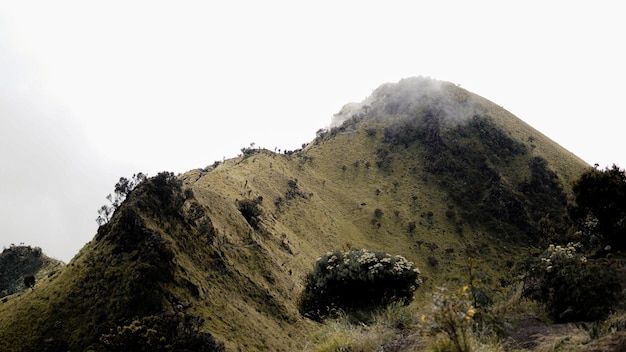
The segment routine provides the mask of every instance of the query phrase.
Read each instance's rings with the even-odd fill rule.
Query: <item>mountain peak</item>
[[[355,117],[374,116],[380,118],[414,114],[423,104],[428,104],[440,110],[446,118],[446,122],[454,124],[466,121],[470,117],[481,112],[481,102],[475,101],[478,97],[452,83],[419,76],[415,77],[405,78],[396,83],[387,83],[380,86],[367,98],[361,102],[346,104],[338,113],[333,116],[331,127],[337,127],[347,120]]]
[[[462,279],[468,256],[485,261],[481,269],[495,281],[506,274],[505,270],[523,246],[543,240],[545,228],[561,228],[573,181],[588,165],[499,106],[453,84],[416,76],[380,86],[365,101],[346,105],[333,119],[333,126],[299,151],[281,155],[267,150],[253,150],[205,169],[192,170],[179,176],[164,172],[139,184],[96,235],[66,267],[42,281],[34,291],[12,296],[0,308],[0,349],[11,350],[10,341],[21,346],[40,346],[51,341],[73,350],[105,350],[118,332],[137,330],[138,324],[158,332],[176,316],[192,320],[195,336],[215,336],[227,349],[289,351],[305,349],[318,325],[299,314],[297,304],[305,278],[320,255],[334,249],[362,248],[401,256],[414,263],[428,280],[419,290],[426,292],[442,282]]]

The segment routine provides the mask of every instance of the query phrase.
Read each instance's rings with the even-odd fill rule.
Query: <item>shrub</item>
[[[597,234],[604,240],[603,246],[609,244],[618,249],[626,249],[626,214],[626,171],[614,164],[611,168],[607,167],[604,171],[593,168],[587,171],[574,183],[573,188],[576,204],[569,209],[570,215],[584,230],[584,225],[590,217],[595,218]]]
[[[432,267],[437,267],[439,263],[438,259],[437,258],[433,256],[429,256],[428,259],[428,264]]]
[[[321,256],[316,262],[313,272],[307,275],[305,282],[305,288],[300,298],[299,307],[301,314],[316,320],[320,319],[336,311],[344,310],[348,312],[360,309],[368,309],[383,306],[393,302],[409,303],[421,281],[418,268],[401,256],[392,256],[383,252],[360,249],[353,249],[344,253],[337,249]]]
[[[246,199],[238,201],[238,209],[242,215],[252,228],[259,229],[261,219],[260,218],[263,213],[262,209],[260,206],[263,198],[259,197],[255,199]]]
[[[524,282],[525,290],[524,295],[545,303],[549,310],[548,312],[555,321],[564,322],[581,320],[586,321],[592,321],[606,317],[622,298],[622,290],[618,270],[608,265],[595,261],[589,260],[577,250],[581,245],[571,243],[566,246],[552,245],[536,260],[529,265],[528,272]]]
[[[419,328],[425,337],[432,336],[442,333],[446,336],[447,342],[454,346],[452,350],[456,351],[465,352],[472,351],[472,343],[473,337],[472,330],[473,318],[476,311],[471,301],[469,286],[465,286],[455,291],[450,291],[445,287],[440,287],[434,294],[431,308],[429,312],[421,316]]]
[[[160,315],[153,315],[133,320],[130,325],[116,327],[111,333],[102,335],[100,339],[101,344],[109,351],[208,351],[224,351],[224,345],[216,341],[211,334],[200,330],[203,320],[193,315],[182,313],[164,313]]]
[[[414,233],[416,229],[416,225],[415,221],[411,221],[408,223],[407,230],[409,234],[413,234]]]
[[[28,275],[23,278],[24,285],[28,288],[29,288],[33,289],[35,284],[35,277],[32,275]]]

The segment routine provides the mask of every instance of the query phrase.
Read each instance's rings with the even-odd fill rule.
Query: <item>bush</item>
[[[318,258],[312,273],[308,274],[305,280],[305,288],[300,298],[299,307],[301,314],[316,320],[320,319],[334,312],[342,310],[349,312],[358,309],[368,309],[383,306],[393,302],[409,303],[421,281],[418,268],[401,256],[392,256],[383,252],[358,249],[352,249],[346,253],[337,249]]]
[[[262,209],[260,205],[262,201],[262,197],[259,197],[255,199],[246,199],[238,201],[238,209],[242,215],[251,227],[258,230],[260,225],[261,220],[260,218],[263,213]]]
[[[570,215],[579,225],[582,229],[589,218],[595,218],[597,234],[603,239],[603,246],[608,244],[617,249],[626,249],[626,214],[626,171],[614,164],[611,168],[607,167],[604,171],[593,168],[587,171],[574,183],[573,188],[576,204],[569,209]]]
[[[33,289],[35,284],[35,277],[32,275],[27,275],[29,276],[25,276],[23,280],[24,284],[27,288],[29,288]]]
[[[429,256],[428,259],[428,264],[432,267],[437,267],[439,263],[438,259],[437,258],[433,256]]]
[[[463,286],[462,288],[451,292],[445,287],[440,287],[438,291],[433,295],[433,302],[430,311],[426,314],[421,316],[420,321],[420,330],[425,337],[434,336],[440,333],[445,334],[448,343],[453,345],[452,351],[467,352],[472,351],[472,341],[474,338],[472,331],[473,318],[476,312],[476,310],[471,301],[469,286]]]
[[[193,315],[182,313],[165,313],[161,315],[153,315],[133,320],[130,325],[116,327],[111,333],[102,335],[100,339],[101,344],[109,351],[201,351],[205,352],[225,350],[223,344],[215,340],[211,334],[200,330],[203,320]]]
[[[592,321],[605,318],[620,301],[622,297],[622,290],[618,270],[608,265],[603,264],[598,261],[589,260],[576,250],[580,245],[571,243],[566,246],[552,245],[529,267],[527,276],[524,283],[525,289],[524,295],[545,303],[552,318],[558,322],[581,321]]]

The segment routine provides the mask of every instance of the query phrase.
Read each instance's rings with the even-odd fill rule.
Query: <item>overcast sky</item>
[[[39,1],[0,1],[0,246],[23,243],[42,247],[47,254],[67,262],[95,235],[97,210],[119,177],[142,171],[152,175],[164,170],[180,173],[238,155],[240,149],[253,143],[268,148],[294,149],[314,138],[317,130],[329,125],[332,117],[345,103],[361,101],[381,84],[420,75],[454,83],[501,105],[590,164],[626,166],[626,141],[622,127],[626,60],[624,46],[626,26],[620,1],[528,1],[520,2],[490,1],[270,1]]]

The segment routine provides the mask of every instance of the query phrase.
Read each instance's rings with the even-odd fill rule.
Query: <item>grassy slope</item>
[[[302,280],[320,254],[332,249],[354,247],[377,249],[404,256],[417,264],[428,279],[415,298],[419,301],[437,285],[450,280],[464,280],[462,269],[468,264],[465,249],[469,246],[475,249],[482,267],[494,280],[505,275],[506,261],[516,257],[517,249],[496,233],[475,225],[462,224],[463,236],[459,235],[457,218],[445,215],[451,205],[450,196],[421,165],[419,145],[405,150],[395,148],[390,168],[381,171],[376,165],[378,149],[381,145],[385,120],[365,119],[333,137],[317,139],[302,151],[292,155],[279,155],[264,150],[226,161],[210,171],[192,170],[180,176],[184,188],[192,189],[194,197],[185,200],[181,216],[164,219],[144,212],[141,216],[147,228],[158,231],[174,256],[170,264],[175,278],[160,285],[164,310],[180,305],[205,319],[204,328],[226,344],[227,350],[265,350],[284,351],[303,350],[311,347],[310,336],[320,326],[300,317],[296,308],[297,297],[302,288]],[[84,288],[86,278],[95,276],[93,286],[101,279],[124,286],[132,285],[134,279],[130,275],[137,264],[136,255],[112,255],[112,243],[95,239],[85,247],[64,270],[39,284],[34,291],[12,297],[0,306],[0,337],[2,341],[27,342],[34,339],[23,333],[35,327],[46,336],[73,340],[88,339],[95,343],[93,334],[101,333],[99,320],[122,319],[109,315],[103,307],[90,307],[93,303],[108,304],[106,299],[85,297],[81,292],[95,292],[92,287]],[[479,97],[470,94],[470,99],[480,104],[486,104],[488,113],[516,139],[530,146],[529,135],[535,138],[530,153],[510,162],[499,171],[515,185],[527,173],[527,161],[534,155],[542,155],[559,175],[567,192],[570,183],[586,165],[579,159],[502,109]],[[237,209],[237,200],[259,198],[263,198],[260,230],[253,230]],[[212,238],[198,235],[197,228],[188,221],[191,205],[195,201],[201,205],[205,216],[210,219],[216,233]],[[296,195],[289,200],[290,180],[297,180]],[[439,260],[436,268],[428,264],[429,255]],[[415,232],[409,233],[408,226],[415,221]],[[382,217],[375,216],[375,209],[382,209]],[[375,135],[365,131],[372,128],[378,129]],[[132,290],[125,289],[123,295],[133,295]]]

